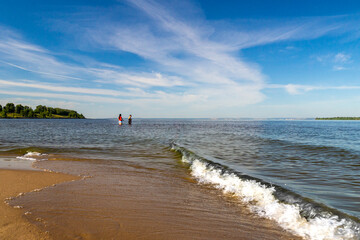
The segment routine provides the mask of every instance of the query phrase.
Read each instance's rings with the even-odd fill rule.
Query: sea
[[[82,186],[70,183],[64,187],[53,187],[54,194],[36,193],[14,200],[14,204],[21,205],[35,216],[28,219],[54,233],[55,238],[73,239],[77,236],[101,239],[109,239],[123,228],[134,229],[137,221],[159,226],[171,224],[156,232],[149,230],[140,232],[128,231],[129,236],[140,239],[145,235],[150,239],[187,238],[189,232],[193,231],[191,239],[208,239],[205,232],[213,230],[215,235],[227,238],[226,231],[236,228],[243,211],[257,221],[267,221],[284,231],[304,239],[360,239],[360,121],[270,120],[212,119],[135,119],[132,124],[119,126],[116,119],[0,119],[0,168],[36,169],[82,175]],[[93,229],[103,224],[105,226],[100,234]],[[259,223],[253,223],[252,227],[267,228]],[[76,227],[70,222],[75,220],[83,223]],[[212,219],[218,219],[218,225],[210,225]],[[125,211],[133,211],[125,220]],[[154,208],[160,217],[154,219]],[[209,226],[201,231],[200,224]],[[199,214],[209,214],[202,219]],[[132,221],[133,225],[123,226]],[[122,193],[125,188],[128,194]],[[44,219],[45,223],[38,220]]]

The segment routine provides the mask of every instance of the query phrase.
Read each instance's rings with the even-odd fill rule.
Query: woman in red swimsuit
[[[120,113],[118,118],[119,122],[119,125],[123,125],[122,124],[123,119]]]

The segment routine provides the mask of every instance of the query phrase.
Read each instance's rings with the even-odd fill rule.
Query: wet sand
[[[48,236],[54,239],[128,239],[231,239],[300,239],[280,228],[275,222],[258,217],[252,213],[243,205],[230,196],[223,196],[220,191],[207,186],[199,186],[188,174],[186,169],[170,167],[165,171],[129,164],[119,164],[108,161],[91,162],[53,161],[45,161],[37,164],[43,167],[78,175],[89,175],[93,177],[82,180],[64,183],[40,192],[27,194],[12,201],[11,205],[23,205],[25,210],[33,212],[25,217],[44,232],[49,232]]]
[[[64,174],[53,173],[38,171],[10,170],[0,169],[0,201],[1,199],[0,208],[0,239],[33,240],[46,239],[50,239],[49,234],[41,230],[36,226],[28,222],[24,217],[25,209],[18,208],[17,209],[7,205],[4,201],[10,197],[15,197],[20,194],[43,188],[55,184],[76,179],[76,177]]]

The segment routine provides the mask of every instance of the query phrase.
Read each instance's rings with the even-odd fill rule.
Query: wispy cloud
[[[104,47],[130,52],[140,56],[155,63],[154,68],[158,68],[163,71],[171,71],[175,75],[180,76],[186,80],[192,82],[215,84],[233,84],[244,82],[258,84],[262,84],[264,77],[256,65],[242,60],[231,46],[210,39],[208,35],[208,29],[211,25],[206,25],[193,26],[190,21],[178,18],[174,12],[165,8],[156,2],[150,1],[131,1],[131,5],[148,18],[148,22],[137,23],[129,26],[127,23],[109,22],[100,24],[107,27],[94,27],[86,30],[86,38],[94,41]]]
[[[108,97],[93,96],[87,95],[62,94],[57,93],[39,92],[30,91],[32,92],[22,91],[20,91],[0,90],[0,93],[6,95],[22,96],[23,97],[25,96],[30,97],[41,98],[60,99],[73,101],[90,102],[111,103],[130,103],[130,100],[116,98]]]
[[[158,72],[128,72],[120,71],[116,69],[102,68],[92,68],[87,70],[95,76],[97,76],[99,80],[96,80],[96,82],[109,83],[128,86],[136,86],[144,88],[155,87],[166,87],[181,86],[186,85],[180,77],[162,74]]]
[[[78,63],[69,63],[61,60],[50,51],[25,41],[19,36],[15,34],[7,34],[0,38],[0,50],[3,54],[0,58],[1,63],[14,68],[40,75],[47,78],[60,80],[65,79],[83,81],[88,83],[112,86],[126,90],[115,92],[103,89],[64,87],[46,84],[30,83],[14,81],[13,85],[29,88],[36,88],[49,91],[70,92],[86,94],[104,93],[120,98],[133,97],[157,101],[161,99],[165,102],[173,101],[177,102],[182,101],[201,106],[209,106],[213,108],[220,105],[239,105],[256,103],[262,100],[264,96],[260,92],[264,79],[259,68],[254,64],[243,61],[237,54],[224,44],[208,39],[204,31],[193,27],[190,23],[173,17],[173,13],[155,2],[138,1],[130,3],[153,21],[151,26],[120,26],[115,22],[105,25],[108,27],[88,29],[84,35],[94,40],[99,44],[136,54],[157,64],[146,71],[132,71],[119,66],[100,63],[95,61],[89,66]],[[134,87],[141,90],[142,95],[132,96],[125,92]],[[154,27],[162,33],[158,36],[154,31]],[[10,86],[9,79],[5,85]],[[54,93],[53,97],[60,97]],[[233,97],[229,97],[230,91]],[[89,99],[93,102],[95,98]]]
[[[290,84],[283,85],[279,84],[269,84],[265,87],[271,89],[285,89],[289,94],[296,95],[305,93],[310,91],[321,90],[359,90],[360,88],[360,86],[314,86],[310,85]]]
[[[325,66],[329,66],[330,67],[334,70],[336,71],[347,70],[352,62],[352,58],[351,54],[349,54],[342,52],[338,52],[340,53],[333,53],[325,55],[320,56],[316,56],[316,60]]]
[[[177,77],[168,80],[175,83],[177,78],[179,85],[192,86],[185,91],[205,96],[203,89],[208,89],[206,99],[211,99],[216,96],[221,103],[228,104],[233,103],[217,92],[225,92],[229,89],[236,89],[237,92],[232,91],[238,104],[247,103],[247,104],[256,103],[263,100],[265,96],[260,92],[266,86],[266,78],[262,73],[259,66],[241,57],[241,49],[284,41],[292,41],[317,38],[326,35],[344,34],[353,30],[347,16],[319,17],[312,17],[292,19],[285,21],[271,20],[267,21],[253,20],[246,20],[246,24],[251,26],[243,27],[245,23],[241,20],[229,22],[212,22],[197,16],[186,18],[170,7],[162,5],[158,1],[146,0],[127,1],[134,9],[137,16],[141,15],[141,20],[133,19],[124,19],[117,21],[104,18],[96,25],[85,24],[86,28],[79,25],[76,31],[82,34],[82,41],[87,39],[99,47],[107,49],[129,52],[139,56],[152,63],[152,67],[158,72],[166,72]],[[339,69],[349,62],[349,56],[345,54],[339,54],[335,56]],[[295,87],[288,85],[287,92],[294,93],[300,90]],[[250,89],[253,97],[249,97],[243,89]],[[85,23],[82,18],[80,23]]]
[[[334,62],[344,64],[344,63],[348,63],[350,61],[351,57],[351,55],[349,54],[339,53],[337,54],[336,54],[334,58]]]
[[[0,86],[12,86],[30,88],[40,89],[47,90],[55,92],[65,92],[78,93],[89,94],[102,95],[119,96],[125,93],[123,92],[106,89],[84,88],[75,87],[57,86],[56,85],[47,83],[30,81],[16,81],[1,80],[0,78]]]
[[[1,56],[0,59],[1,63],[19,69],[26,71],[31,72],[49,77],[50,76],[54,78],[63,79],[80,79],[74,76],[76,72],[75,68],[69,64],[65,64],[57,59],[47,50],[41,47],[27,42],[23,40],[21,36],[13,31],[4,27],[0,26],[0,52]]]
[[[52,72],[44,72],[35,70],[28,68],[23,67],[15,64],[0,60],[1,63],[8,65],[15,68],[20,69],[25,71],[39,74],[47,76],[51,76],[57,78],[63,79],[67,79],[82,80],[81,78],[68,76],[59,74]],[[18,58],[17,60],[19,60]]]
[[[57,54],[33,44],[29,43],[13,31],[0,26],[0,65],[6,66],[27,72],[30,72],[48,79],[61,80],[76,80],[89,83],[93,82],[114,83],[123,86],[133,86],[152,87],[156,86],[163,87],[180,86],[184,84],[179,77],[169,75],[156,72],[132,72],[119,66],[98,62],[94,60],[87,64],[73,62],[71,63],[59,60],[56,56]]]

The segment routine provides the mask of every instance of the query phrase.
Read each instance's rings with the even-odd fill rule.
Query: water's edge
[[[191,171],[191,175],[196,178],[199,183],[204,184],[210,184],[228,194],[230,194],[249,204],[249,208],[255,213],[263,217],[276,221],[280,226],[289,231],[306,239],[360,239],[360,220],[354,217],[313,201],[280,186],[269,183],[265,181],[236,171],[228,167],[204,158],[181,146],[173,142],[170,149],[181,154],[182,160],[187,165]]]

